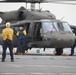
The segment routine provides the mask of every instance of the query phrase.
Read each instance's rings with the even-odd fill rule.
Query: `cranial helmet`
[[[7,22],[6,25],[6,27],[10,27],[10,22]]]
[[[23,30],[23,27],[20,27],[20,30]]]

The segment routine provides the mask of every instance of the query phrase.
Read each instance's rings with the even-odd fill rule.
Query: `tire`
[[[63,48],[56,48],[56,54],[54,55],[62,55],[63,51]]]

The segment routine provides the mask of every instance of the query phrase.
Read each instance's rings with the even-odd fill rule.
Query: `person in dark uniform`
[[[25,31],[23,27],[20,27],[20,28],[16,35],[18,36],[18,43],[17,50],[15,54],[18,54],[19,52],[22,53],[24,56],[25,52],[25,46],[26,42],[25,44],[26,34],[26,29]],[[21,49],[21,52],[20,51]]]
[[[76,34],[74,40],[75,38],[75,41],[72,47],[71,48],[71,54],[68,56],[73,56],[74,55],[74,51],[76,44]]]
[[[2,44],[3,49],[2,58],[2,62],[5,62],[6,54],[6,50],[8,46],[9,49],[11,58],[11,62],[14,62],[13,49],[13,34],[14,32],[12,28],[10,28],[10,23],[8,22],[6,23],[6,27],[7,28],[3,29],[2,33],[3,41],[3,46]]]

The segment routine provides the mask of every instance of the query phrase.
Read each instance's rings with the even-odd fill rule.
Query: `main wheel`
[[[63,51],[63,48],[56,48],[56,54],[54,55],[62,55]]]

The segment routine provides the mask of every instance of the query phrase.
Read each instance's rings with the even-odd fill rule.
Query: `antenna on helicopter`
[[[61,20],[65,18],[66,17],[62,17]]]

